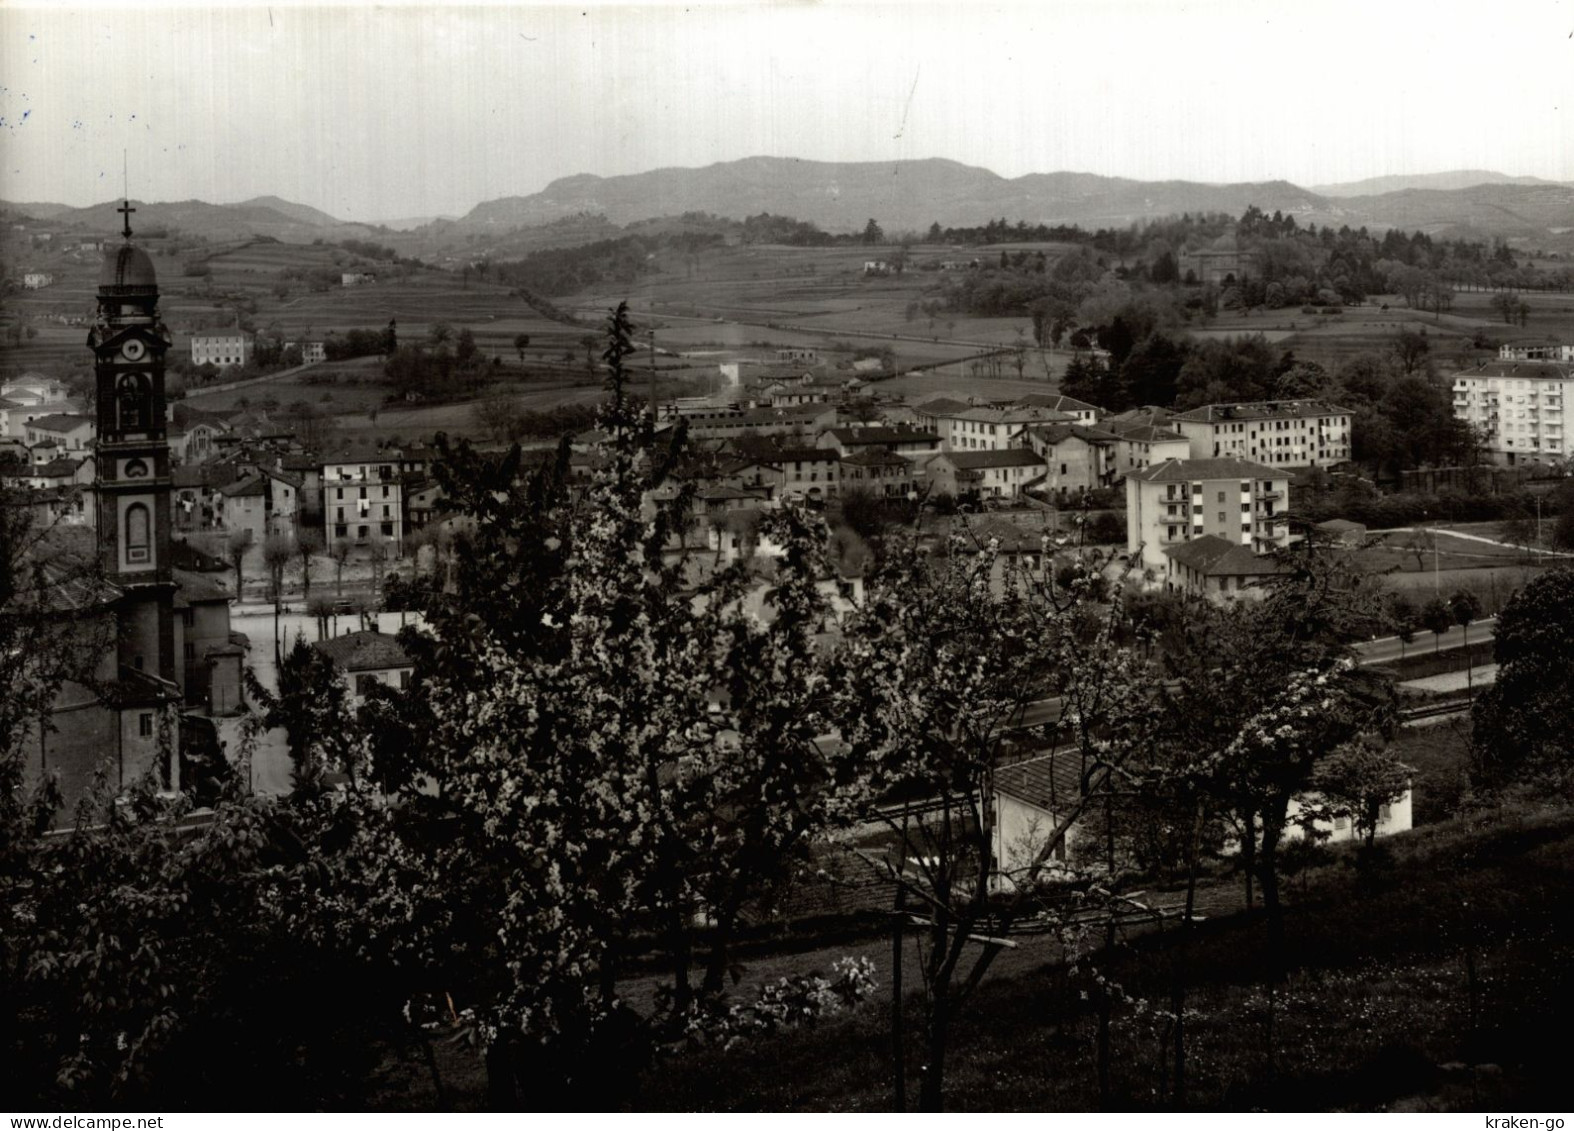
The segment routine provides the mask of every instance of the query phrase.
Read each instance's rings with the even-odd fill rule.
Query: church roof
[[[101,290],[109,288],[118,290],[128,288],[145,289],[157,289],[156,274],[152,260],[146,252],[127,242],[106,253],[99,277],[99,286]]]

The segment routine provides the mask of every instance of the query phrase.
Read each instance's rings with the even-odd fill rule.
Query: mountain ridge
[[[698,167],[674,166],[606,177],[584,172],[554,179],[539,192],[484,200],[460,217],[439,217],[401,230],[338,219],[316,208],[269,195],[220,206],[197,200],[161,203],[135,202],[134,227],[169,225],[215,240],[267,236],[291,242],[353,238],[394,238],[454,250],[519,229],[532,229],[584,216],[601,216],[614,227],[693,211],[738,219],[766,212],[816,224],[829,231],[860,231],[871,217],[889,234],[926,231],[933,222],[956,228],[1000,220],[1113,228],[1187,212],[1242,213],[1249,206],[1292,214],[1303,224],[1418,230],[1439,236],[1567,243],[1574,228],[1574,185],[1467,169],[1407,178],[1428,183],[1490,177],[1478,184],[1450,188],[1414,185],[1379,193],[1352,193],[1343,190],[1391,181],[1387,177],[1333,187],[1341,192],[1328,195],[1282,179],[1222,184],[1183,180],[1146,181],[1065,170],[1006,178],[990,170],[939,157],[893,162],[824,162],[795,158],[757,156]],[[83,208],[0,202],[0,208],[39,220],[109,234],[120,227],[116,200]]]

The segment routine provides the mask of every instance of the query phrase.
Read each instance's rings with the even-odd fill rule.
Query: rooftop
[[[1188,482],[1204,480],[1257,479],[1286,480],[1290,478],[1284,469],[1277,469],[1257,462],[1228,458],[1192,460],[1169,459],[1147,468],[1130,471],[1126,477],[1146,482]]]
[[[1175,415],[1174,419],[1189,422],[1205,422],[1244,421],[1268,419],[1302,418],[1348,414],[1350,410],[1324,402],[1312,400],[1279,400],[1277,401],[1245,402],[1229,404],[1210,404]]]
[[[68,414],[50,414],[36,419],[28,424],[28,428],[65,434],[84,427],[92,427],[94,423],[92,418],[84,415]]]
[[[927,429],[896,427],[868,426],[864,427],[841,427],[830,429],[829,433],[838,443],[861,445],[890,445],[904,443],[937,443],[940,437],[934,432]]]
[[[1064,812],[1082,796],[1082,759],[1079,753],[1062,751],[1048,753],[998,768],[994,773],[995,790],[1049,812]]]
[[[1061,412],[1073,413],[1102,412],[1097,406],[1078,399],[1060,394],[1030,394],[1017,399],[1016,404],[1021,406],[1043,408]]]
[[[1005,467],[1044,467],[1044,460],[1029,448],[1011,448],[1010,449],[943,453],[943,458],[948,459],[957,469],[968,470]]]
[[[1281,566],[1274,558],[1254,554],[1249,547],[1231,542],[1216,535],[1204,535],[1185,542],[1165,547],[1163,552],[1170,558],[1206,576],[1268,576],[1281,572]]]
[[[393,635],[368,630],[354,632],[328,639],[314,642],[312,646],[318,649],[338,667],[347,672],[389,669],[414,666],[412,661]]]

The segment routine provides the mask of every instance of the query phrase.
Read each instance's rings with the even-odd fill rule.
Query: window
[[[356,694],[363,697],[366,696],[378,681],[374,675],[366,674],[361,674],[356,677]]]
[[[380,525],[381,534],[386,537],[393,537],[393,524],[390,522],[385,522]]]
[[[149,712],[144,712],[139,715],[139,737],[151,737],[153,734],[153,715]]]
[[[125,514],[125,529],[126,535],[125,560],[129,563],[148,563],[151,559],[150,510],[145,504],[135,503],[128,507]]]
[[[336,499],[341,501],[344,497],[343,487],[339,488],[336,488]]]
[[[1217,502],[1221,504],[1225,503],[1225,492],[1219,491],[1217,494]]]
[[[389,487],[383,485],[382,489],[382,495],[381,497],[385,499],[389,497]]]
[[[1217,521],[1221,526],[1227,521],[1226,512],[1221,511],[1217,513]]]
[[[410,670],[400,671],[399,678],[399,685],[401,690],[409,689],[411,678]]]
[[[334,529],[336,538],[343,538],[347,537],[347,525],[343,523],[336,524]]]

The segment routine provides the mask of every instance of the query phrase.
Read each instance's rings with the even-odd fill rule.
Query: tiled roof
[[[1221,422],[1313,417],[1348,414],[1350,410],[1315,400],[1282,400],[1278,401],[1246,402],[1230,404],[1210,404],[1176,415],[1174,419],[1187,422]]]
[[[938,442],[939,436],[932,431],[925,429],[874,426],[857,428],[833,428],[828,432],[839,444],[888,446],[903,443],[927,443]]]
[[[778,465],[788,462],[835,462],[840,458],[834,449],[813,447],[796,447],[780,449],[770,453],[767,458],[770,463]]]
[[[1070,437],[1074,437],[1091,444],[1108,444],[1117,442],[1121,437],[1107,431],[1081,424],[1052,424],[1033,427],[1027,430],[1030,435],[1041,438],[1049,445],[1055,445]]]
[[[1124,411],[1101,420],[1101,426],[1114,430],[1127,426],[1164,426],[1175,414],[1171,411],[1161,407],[1149,405]]]
[[[959,469],[975,469],[1024,466],[1044,466],[1044,460],[1029,448],[1009,448],[1011,449],[944,453],[944,457]]]
[[[856,466],[894,466],[911,467],[910,462],[902,456],[882,447],[874,447],[861,450],[841,458],[840,462]]]
[[[1015,404],[1026,407],[1036,407],[1071,413],[1100,412],[1098,406],[1061,394],[1029,394],[1018,399]]]
[[[347,672],[375,670],[413,666],[412,662],[394,636],[374,631],[358,631],[332,638],[314,642],[313,646],[330,658],[336,666]]]
[[[183,601],[188,604],[228,601],[232,596],[224,585],[209,577],[183,569],[174,568],[172,575],[177,584],[177,601]]]
[[[937,416],[944,415],[948,416],[963,411],[972,407],[970,402],[950,397],[943,396],[919,404],[913,407],[915,412]]]
[[[220,493],[228,497],[243,497],[260,496],[264,494],[263,478],[258,476],[241,479],[225,485],[219,488]]]
[[[1121,439],[1131,442],[1159,443],[1164,442],[1186,442],[1187,438],[1181,433],[1172,429],[1152,425],[1127,423],[1121,424],[1110,422],[1109,427]]]
[[[1519,378],[1537,380],[1563,380],[1574,379],[1574,367],[1564,363],[1545,361],[1503,361],[1482,362],[1477,368],[1461,371],[1453,375],[1455,379],[1515,376]]]
[[[37,477],[51,478],[74,475],[84,462],[84,460],[61,457],[30,470],[27,474]]]
[[[993,778],[996,791],[1052,813],[1063,813],[1081,797],[1082,756],[1074,750],[1049,753],[998,768]]]
[[[1267,576],[1280,572],[1281,567],[1272,558],[1255,555],[1249,547],[1231,542],[1216,535],[1204,535],[1188,541],[1165,547],[1163,552],[1170,558],[1206,576]]]
[[[1195,460],[1168,459],[1151,467],[1128,472],[1126,477],[1148,482],[1185,482],[1205,480],[1249,479],[1268,479],[1283,480],[1289,478],[1284,470],[1259,463],[1231,458],[1215,458]]]

